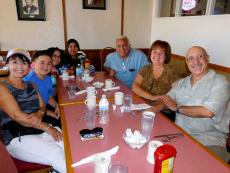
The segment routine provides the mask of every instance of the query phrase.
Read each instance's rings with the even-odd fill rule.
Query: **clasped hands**
[[[176,100],[174,100],[170,97],[167,95],[163,95],[159,97],[159,101],[160,99],[165,105],[167,107],[171,110],[173,111],[177,111],[177,103],[174,101]]]

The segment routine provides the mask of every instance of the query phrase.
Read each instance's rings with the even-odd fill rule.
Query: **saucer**
[[[88,83],[93,81],[93,77],[89,76],[91,77],[86,78],[88,79],[83,78],[83,82],[84,81]]]
[[[93,85],[95,88],[100,88],[104,86],[104,83],[102,82],[96,81],[98,82],[94,82]]]

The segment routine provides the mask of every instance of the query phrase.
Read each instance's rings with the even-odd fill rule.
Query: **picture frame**
[[[18,20],[22,20],[37,21],[45,21],[46,19],[45,13],[45,9],[44,0],[16,0],[16,4],[17,10]]]
[[[91,9],[102,10],[106,10],[106,0],[84,0],[82,1],[83,3],[83,9]]]

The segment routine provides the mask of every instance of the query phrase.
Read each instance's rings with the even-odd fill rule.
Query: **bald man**
[[[230,85],[225,77],[213,71],[208,68],[209,56],[204,48],[197,46],[195,46],[190,48],[187,52],[186,57],[186,63],[191,74],[191,75],[185,78],[180,80],[166,95],[161,97],[161,101],[159,101],[157,105],[153,107],[153,111],[157,112],[167,106],[170,110],[176,111],[176,124],[185,130],[189,134],[225,161],[228,162],[230,158],[229,154],[226,150],[226,139],[228,131],[228,127],[230,116],[230,106],[229,102],[230,96]]]

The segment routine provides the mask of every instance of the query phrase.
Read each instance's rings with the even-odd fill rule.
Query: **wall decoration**
[[[18,16],[18,20],[23,20],[40,21],[44,21],[46,20],[45,13],[45,9],[44,0],[16,0],[17,12]]]
[[[105,10],[106,8],[106,0],[83,0],[83,9],[94,9]]]

